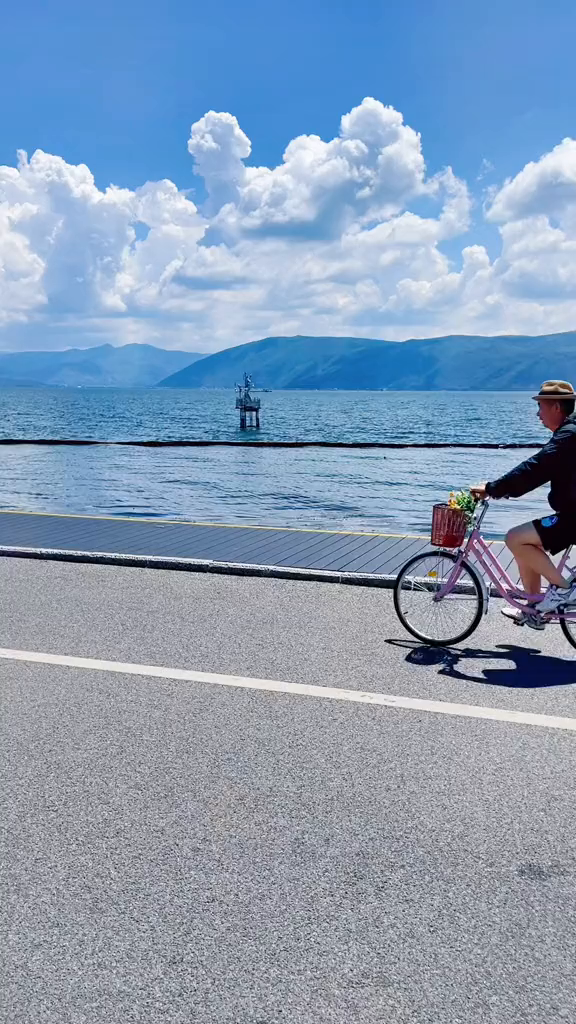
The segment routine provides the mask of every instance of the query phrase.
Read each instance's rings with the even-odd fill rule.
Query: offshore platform
[[[260,414],[261,400],[251,393],[259,389],[255,389],[251,378],[248,374],[244,373],[243,380],[243,384],[236,384],[236,408],[240,413],[240,429],[255,428],[260,429]]]

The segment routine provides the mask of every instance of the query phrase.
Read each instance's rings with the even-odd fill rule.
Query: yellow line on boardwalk
[[[428,536],[391,533],[337,530],[313,528],[282,527],[204,522],[197,522],[181,520],[169,520],[165,519],[121,516],[103,516],[82,514],[41,512],[3,509],[0,514],[44,517],[51,518],[77,519],[116,522],[168,524],[199,527],[215,527],[225,529],[240,529],[281,532],[313,533],[348,536],[365,536],[429,540]]]

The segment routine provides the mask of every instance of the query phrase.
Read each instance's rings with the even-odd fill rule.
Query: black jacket
[[[490,497],[497,498],[519,497],[546,483],[551,482],[549,497],[550,506],[557,512],[565,512],[576,516],[576,411],[553,434],[549,442],[537,453],[498,479],[487,484],[486,492]]]

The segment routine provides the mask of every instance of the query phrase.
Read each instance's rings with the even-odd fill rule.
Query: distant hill
[[[165,350],[144,344],[131,344],[117,347],[106,344],[92,348],[57,351],[35,351],[8,353],[0,353],[0,386],[115,386],[119,387],[142,386],[153,386],[164,378],[201,357],[195,353]]]
[[[295,380],[318,380],[326,373],[332,372],[348,358],[392,343],[364,339],[329,337],[324,338],[296,336],[292,338],[272,337],[221,351],[200,360],[196,366],[188,366],[159,383],[164,387],[232,387],[236,381],[240,381],[244,372],[250,373],[258,386],[280,389],[297,386],[306,387],[305,383],[294,385]]]
[[[556,378],[571,380],[576,385],[576,332],[539,336],[450,336],[430,339],[393,342],[370,339],[319,337],[269,338],[225,350],[201,359],[161,381],[159,386],[179,388],[232,387],[245,371],[250,373],[257,386],[279,389],[420,390],[531,390],[545,379]]]

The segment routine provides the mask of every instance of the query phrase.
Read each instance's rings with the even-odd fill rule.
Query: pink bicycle
[[[446,550],[431,550],[414,556],[400,570],[394,586],[394,603],[397,614],[404,628],[419,640],[434,646],[451,646],[464,640],[472,634],[487,613],[491,594],[495,593],[517,609],[524,609],[523,601],[538,603],[544,595],[528,595],[514,583],[480,533],[480,528],[489,506],[489,501],[482,501],[476,507],[465,544],[456,551]],[[545,617],[547,622],[559,622],[566,638],[576,648],[576,605]],[[576,575],[576,568],[568,567],[569,548],[562,556],[558,567]]]

